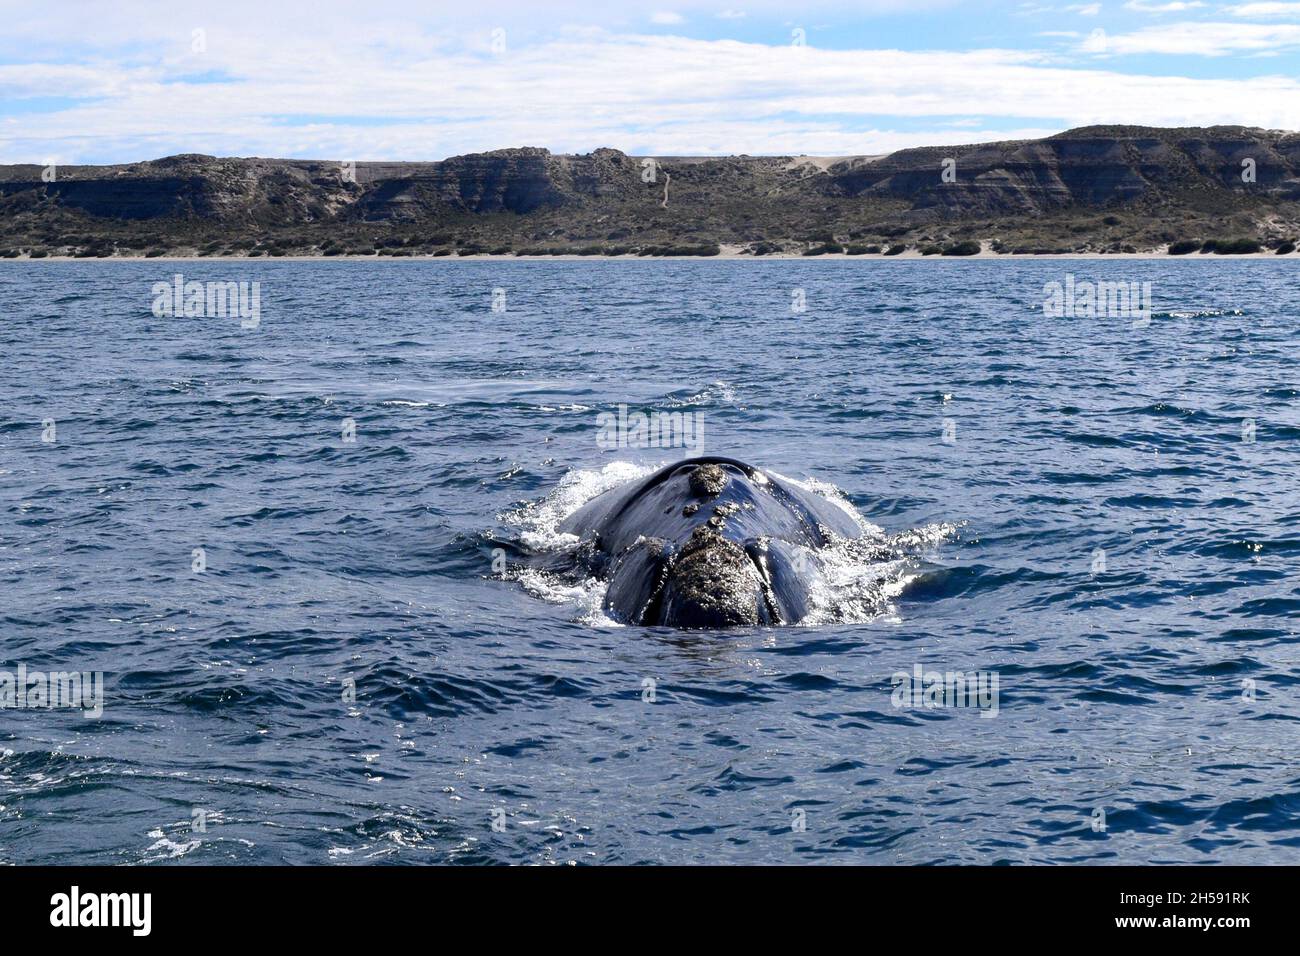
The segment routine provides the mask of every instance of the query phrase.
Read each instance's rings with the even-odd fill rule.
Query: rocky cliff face
[[[848,161],[830,168],[831,192],[843,195],[873,194],[902,198],[917,208],[939,208],[959,216],[1037,213],[1072,205],[1087,206],[1122,205],[1147,197],[1170,197],[1184,190],[1219,191],[1289,201],[1300,200],[1300,135],[1239,128],[1192,130],[1160,130],[1100,127],[1072,131],[1042,141],[992,144],[954,149],[920,149],[903,151],[873,162]],[[947,158],[954,161],[957,181],[946,184],[933,174]],[[1253,161],[1254,182],[1243,181],[1247,161]]]
[[[1123,242],[1112,219],[1129,217],[1175,229],[1208,215],[1228,216],[1234,229],[1294,231],[1300,199],[1300,134],[1235,127],[1192,129],[1092,127],[1036,141],[906,150],[883,157],[850,157],[831,162],[769,157],[656,158],[649,176],[645,160],[605,148],[584,156],[558,156],[538,148],[505,149],[429,163],[363,163],[180,156],[121,166],[60,168],[48,183],[37,165],[0,167],[0,234],[8,245],[55,247],[67,238],[114,244],[149,233],[163,249],[252,237],[256,244],[278,236],[300,251],[320,248],[327,234],[384,245],[388,235],[409,246],[412,232],[431,231],[446,247],[619,242],[647,244],[700,241],[785,244],[834,239],[961,234],[975,224],[1005,234],[1033,221],[1091,220],[1104,212],[1110,235],[1089,235],[1086,242]],[[1127,239],[1151,242],[1134,221]]]

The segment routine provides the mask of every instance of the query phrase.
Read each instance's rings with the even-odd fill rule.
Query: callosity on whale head
[[[858,537],[861,528],[845,510],[818,495],[737,460],[714,457],[674,463],[645,478],[603,493],[570,516],[559,528],[582,539],[594,572],[608,576],[605,610],[626,623],[687,628],[709,628],[794,624],[808,613],[810,570],[800,555],[828,544],[831,536]]]

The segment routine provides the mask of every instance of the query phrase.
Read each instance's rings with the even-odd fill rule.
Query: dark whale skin
[[[743,462],[731,458],[707,457],[675,462],[642,479],[614,488],[591,500],[562,523],[559,530],[579,537],[592,572],[610,577],[604,605],[608,614],[626,623],[691,628],[794,624],[807,614],[810,573],[797,556],[800,548],[818,549],[828,544],[830,537],[859,538],[862,530],[845,510],[823,498]]]

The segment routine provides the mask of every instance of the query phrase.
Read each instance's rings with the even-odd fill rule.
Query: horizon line
[[[912,146],[885,152],[869,152],[840,154],[780,153],[655,154],[645,153],[630,153],[613,146],[597,146],[586,152],[557,152],[546,146],[528,145],[505,146],[447,155],[439,159],[404,160],[376,159],[345,159],[296,156],[221,155],[198,152],[183,152],[116,163],[67,163],[29,162],[0,164],[0,168],[26,167],[45,168],[52,166],[63,168],[112,168],[190,158],[199,159],[337,164],[348,163],[359,165],[424,165],[441,163],[458,158],[521,150],[536,150],[558,158],[582,158],[609,151],[634,159],[701,161],[732,159],[797,159],[820,160],[880,159],[906,152],[930,149],[966,149],[1017,143],[1039,142],[1089,130],[1144,131],[1171,132],[1189,130],[1245,130],[1284,136],[1300,135],[1300,130],[1225,123],[1206,126],[1161,126],[1141,124],[1097,124],[1066,128],[1047,136],[1034,138],[985,140],[976,142]]]

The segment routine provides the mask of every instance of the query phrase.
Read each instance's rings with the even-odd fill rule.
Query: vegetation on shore
[[[602,257],[718,257],[725,251],[717,241],[682,244],[614,244],[490,246],[454,243],[443,245],[420,242],[406,244],[354,242],[298,243],[276,238],[247,243],[208,242],[197,247],[123,244],[94,240],[82,243],[75,236],[43,245],[0,247],[0,258],[71,258],[246,257],[250,258],[321,257],[431,258],[487,255],[529,257],[583,256]],[[1131,246],[1102,250],[1052,245],[1016,245],[998,239],[987,243],[993,255],[1040,256],[1086,254],[1166,254],[1170,256],[1207,255],[1229,256],[1268,253],[1285,256],[1297,253],[1297,241],[1236,237],[1224,239],[1176,240],[1165,248],[1141,249]],[[968,239],[956,242],[909,242],[843,243],[832,241],[812,245],[784,244],[762,240],[730,250],[743,255],[820,257],[829,255],[854,257],[873,256],[895,257],[907,253],[928,257],[971,257],[984,253],[982,242]]]

